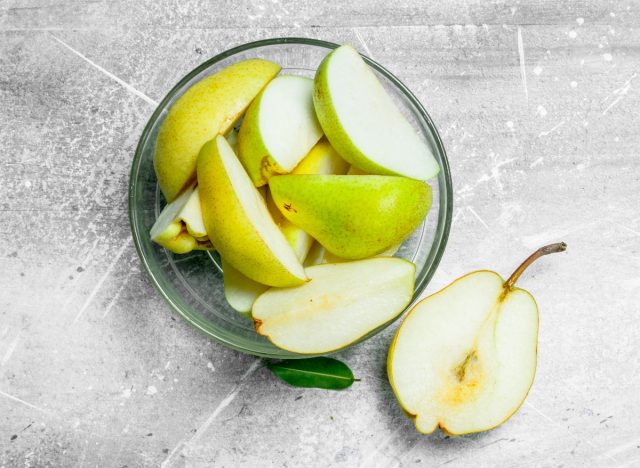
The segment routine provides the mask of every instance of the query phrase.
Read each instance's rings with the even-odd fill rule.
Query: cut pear
[[[222,266],[224,278],[224,287],[225,297],[230,306],[235,310],[244,315],[250,317],[250,313],[253,305],[258,296],[267,290],[268,286],[264,285],[253,280],[244,275],[223,259],[222,260]]]
[[[204,145],[199,155],[197,168],[199,189],[204,223],[210,238],[223,258],[230,264],[242,273],[255,281],[271,286],[292,286],[300,284],[307,280],[303,267],[270,215],[264,200],[249,178],[224,136],[219,135]]]
[[[311,266],[320,265],[318,264],[328,263],[324,261],[326,254],[326,250],[318,241],[314,241],[305,259],[303,264],[305,268]]]
[[[539,256],[565,250],[565,244],[555,244],[538,250],[505,282],[497,273],[490,271],[477,271],[462,277],[440,291],[418,303],[407,315],[397,332],[390,349],[388,359],[388,375],[397,398],[420,432],[430,433],[438,427],[450,434],[458,435],[487,430],[497,426],[514,414],[523,402],[533,382],[536,366],[538,323],[538,312],[535,300],[527,291],[514,287],[515,282],[527,266]]]
[[[314,104],[319,121],[327,137],[333,146],[344,159],[366,172],[373,174],[400,175],[426,181],[439,173],[439,165],[433,156],[430,148],[418,135],[415,130],[402,114],[375,75],[356,50],[350,46],[340,46],[325,58],[318,69],[315,77],[314,96]]]
[[[320,263],[341,263],[350,261],[350,260],[335,255],[330,252],[326,251]],[[402,244],[401,243],[392,246],[380,253],[373,257],[393,257],[398,251]]]
[[[150,231],[150,236],[153,241],[173,252],[179,254],[187,253],[195,249],[200,250],[209,250],[214,248],[209,240],[203,223],[197,186],[190,186],[175,200],[163,209]]]
[[[315,114],[312,97],[313,91],[313,80],[304,77],[283,75],[276,78],[268,84],[252,104],[244,117],[238,137],[238,156],[255,185],[263,186],[273,174],[291,172],[318,141],[323,133]]]
[[[415,265],[405,260],[394,258],[376,258],[354,262],[313,266],[306,269],[310,282],[298,287],[281,289],[273,288],[268,290],[255,301],[252,312],[258,333],[267,336],[277,347],[303,354],[315,354],[331,352],[347,346],[396,317],[411,302],[414,286]]]
[[[391,247],[400,243],[422,222],[431,205],[431,189],[425,182],[402,177],[372,175],[368,176],[326,175],[286,175],[271,177],[270,190],[278,208],[287,219],[308,233],[334,255],[348,259],[361,259],[376,255]]]
[[[196,160],[203,144],[218,134],[227,133],[244,112],[255,97],[280,70],[280,66],[267,60],[251,59],[233,64],[214,74],[206,77],[189,88],[171,107],[159,131],[154,154],[154,166],[160,187],[168,202],[173,201],[187,185],[196,179]]]

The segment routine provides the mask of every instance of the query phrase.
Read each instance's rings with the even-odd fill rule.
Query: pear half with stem
[[[523,403],[534,380],[537,359],[538,311],[536,302],[529,292],[515,287],[515,283],[526,268],[539,257],[567,249],[563,242],[542,247],[533,254],[505,281],[494,271],[478,271],[465,275],[438,292],[418,303],[408,314],[399,328],[391,345],[388,357],[388,376],[396,396],[406,413],[413,418],[418,431],[429,434],[439,427],[448,434],[460,435],[492,429],[509,419]]]
[[[250,106],[243,120],[238,137],[238,157],[256,186],[263,186],[273,174],[290,173],[318,141],[323,133],[315,114],[312,98],[313,90],[313,80],[301,76],[282,75],[270,82]]]
[[[153,241],[173,252],[179,254],[187,253],[193,250],[212,250],[213,246],[208,237],[202,218],[198,188],[192,185],[185,190],[179,197],[163,209],[150,231],[150,236]]]
[[[411,301],[414,289],[415,264],[402,259],[385,257],[338,264],[327,264],[308,267],[306,272],[311,281],[301,286],[290,288],[271,288],[259,297],[253,305],[252,314],[258,334],[267,336],[277,347],[302,354],[317,354],[335,351],[357,341],[368,333],[396,317]]]
[[[269,213],[264,200],[249,178],[224,136],[219,135],[204,145],[198,158],[197,174],[204,224],[211,240],[222,257],[244,275],[258,282],[271,286],[292,286],[304,283],[307,279],[302,265]]]
[[[426,183],[405,177],[370,175],[355,176],[341,175],[284,175],[271,177],[270,186],[271,193],[279,210],[290,221],[307,232],[334,255],[348,259],[362,259],[376,255],[401,242],[422,222],[431,205],[431,189]]]
[[[439,173],[439,166],[427,143],[423,141],[395,104],[372,70],[353,47],[346,45],[337,48],[324,59],[317,71],[314,83],[314,106],[322,128],[330,142],[344,159],[366,172],[373,174],[400,175],[426,181]]]
[[[196,179],[196,161],[202,145],[218,134],[225,134],[242,115],[256,96],[280,71],[280,66],[272,62],[259,59],[250,59],[233,64],[212,75],[206,77],[192,86],[171,106],[158,134],[154,156],[154,166],[160,188],[168,202],[173,201],[187,185]]]

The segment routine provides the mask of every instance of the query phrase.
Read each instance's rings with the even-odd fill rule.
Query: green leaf
[[[314,357],[316,358],[286,360],[272,363],[267,363],[267,367],[278,377],[285,382],[296,387],[329,389],[332,390],[341,390],[350,387],[354,381],[359,380],[354,378],[353,373],[347,365],[340,361],[332,358],[322,357]]]

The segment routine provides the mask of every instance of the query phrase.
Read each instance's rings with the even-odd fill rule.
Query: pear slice
[[[202,219],[198,190],[197,186],[191,185],[179,197],[163,209],[150,231],[150,236],[153,241],[173,252],[179,254],[187,253],[195,249],[200,250],[211,250],[213,246],[208,238]]]
[[[316,73],[314,91],[314,104],[319,121],[330,142],[342,157],[352,164],[369,173],[399,175],[424,180],[434,177],[439,171],[439,166],[429,147],[418,135],[415,130],[402,114],[375,75],[356,50],[350,46],[341,46],[330,53],[322,62]]]
[[[273,174],[291,172],[318,141],[323,133],[315,114],[312,97],[313,91],[313,80],[304,77],[283,75],[270,82],[251,105],[243,120],[238,137],[238,156],[256,186],[263,186]]]
[[[319,265],[323,263],[329,263],[324,261],[326,254],[326,250],[318,241],[314,241],[305,259],[303,264],[305,268],[311,266]]]
[[[402,177],[371,175],[354,176],[340,175],[285,175],[271,177],[270,190],[278,208],[287,219],[308,233],[318,241],[331,253],[347,259],[361,259],[376,255],[405,239],[423,220],[431,205],[431,189],[425,182]]]
[[[307,280],[303,267],[270,215],[262,197],[251,181],[225,138],[219,134],[215,139],[205,144],[200,152],[197,167],[198,181],[204,224],[210,238],[223,258],[230,264],[242,273],[255,281],[271,286],[292,286],[300,284]]]
[[[513,415],[522,404],[533,382],[536,366],[538,323],[538,309],[533,296],[527,291],[513,287],[516,281],[529,264],[541,256],[565,250],[566,245],[562,243],[542,247],[526,260],[506,282],[496,273],[491,271],[477,271],[461,277],[445,288],[420,302],[408,314],[395,335],[388,356],[388,376],[397,398],[420,432],[431,433],[438,427],[448,434],[459,435],[488,430],[501,424]]]
[[[223,259],[222,260],[222,266],[224,278],[224,291],[226,300],[233,309],[246,316],[250,317],[251,310],[256,298],[268,289],[268,286],[262,284],[252,280],[244,275]]]
[[[251,59],[230,65],[222,70],[201,80],[188,89],[171,107],[159,131],[154,154],[154,166],[160,187],[168,202],[173,201],[187,185],[196,179],[196,160],[203,144],[218,134],[225,134],[241,116],[255,97],[280,71],[280,66],[267,60]]]
[[[350,260],[335,255],[330,252],[326,251],[323,256],[321,263],[341,263],[350,261]],[[390,247],[382,252],[373,257],[393,257],[398,251],[402,244],[400,243]]]
[[[298,287],[281,289],[273,288],[261,295],[254,303],[252,313],[258,334],[267,336],[277,347],[302,354],[328,353],[342,348],[358,340],[371,331],[383,325],[400,314],[413,298],[415,264],[402,259],[392,258],[376,258],[354,262],[313,266],[306,269],[310,282]]]

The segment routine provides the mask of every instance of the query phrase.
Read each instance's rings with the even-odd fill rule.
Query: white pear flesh
[[[316,117],[313,102],[313,80],[305,77],[288,75],[282,75],[271,81],[254,101],[244,117],[238,137],[238,156],[256,186],[265,185],[272,174],[290,173],[307,154],[323,135],[322,129]]]
[[[430,433],[438,427],[450,434],[459,435],[487,430],[499,425],[515,413],[525,399],[534,379],[537,355],[538,313],[535,301],[529,293],[521,289],[504,290],[505,282],[498,274],[490,271],[479,271],[464,276],[416,305],[405,318],[396,335],[390,349],[388,364],[389,379],[400,403],[406,412],[414,418],[417,429],[424,433]]]
[[[426,181],[438,174],[440,168],[430,148],[419,136],[416,131],[403,115],[374,73],[352,46],[341,46],[329,54],[319,67],[315,78],[314,103],[318,118],[328,139],[341,156],[356,167],[370,174],[399,175]]]
[[[222,258],[222,264],[224,283],[224,291],[226,300],[233,309],[244,315],[250,315],[252,307],[257,297],[267,290],[268,286],[259,283],[245,276]]]
[[[303,266],[270,215],[262,196],[253,184],[225,138],[220,135],[204,145],[198,157],[197,170],[200,198],[204,223],[210,238],[221,256],[243,274],[255,281],[268,285],[282,287],[300,284],[307,280]]]
[[[198,187],[196,186],[189,197],[187,202],[179,214],[179,218],[184,222],[189,233],[196,238],[203,238],[207,236],[207,232],[205,228],[202,216]]]
[[[277,347],[301,354],[317,354],[335,351],[357,341],[371,331],[383,325],[399,315],[411,301],[414,289],[415,264],[402,259],[392,258],[376,258],[346,263],[319,265],[306,268],[306,272],[311,281],[298,287],[268,290],[255,301],[252,312],[258,334],[267,336]]]

